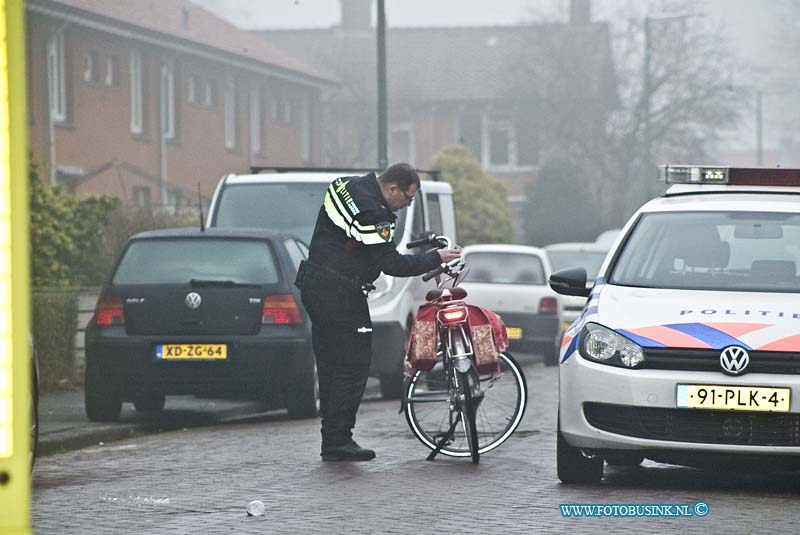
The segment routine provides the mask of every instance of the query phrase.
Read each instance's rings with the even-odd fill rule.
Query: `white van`
[[[240,175],[230,174],[222,177],[212,198],[207,223],[208,227],[248,227],[267,228],[296,236],[309,244],[326,188],[336,177],[362,175],[371,171],[363,169],[258,168],[253,170],[255,174]],[[434,282],[423,283],[421,277],[401,278],[381,275],[375,283],[377,289],[370,293],[368,301],[373,324],[372,362],[371,375],[379,377],[381,392],[386,399],[399,399],[402,391],[402,363],[407,334],[418,306],[423,302],[425,293],[434,286]],[[395,241],[400,253],[423,253],[421,249],[407,250],[405,244],[430,232],[456,239],[456,228],[452,189],[449,184],[433,180],[423,180],[417,199],[410,208],[404,208],[397,213]],[[436,172],[420,172],[423,178],[427,174],[436,178]]]

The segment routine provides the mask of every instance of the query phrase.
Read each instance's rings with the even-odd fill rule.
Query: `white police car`
[[[586,272],[579,268],[558,271],[550,277],[550,285],[560,294],[589,296],[582,315],[563,336],[560,358],[560,387],[557,448],[558,478],[565,483],[598,481],[602,478],[604,463],[636,465],[646,458],[675,464],[700,465],[716,462],[800,458],[800,277],[800,170],[662,166],[662,176],[673,185],[662,197],[649,201],[632,216],[604,263],[592,290],[585,288]]]

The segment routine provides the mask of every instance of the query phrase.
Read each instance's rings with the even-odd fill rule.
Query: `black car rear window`
[[[200,280],[231,281],[235,283],[254,284],[274,284],[280,280],[274,257],[266,243],[252,240],[218,239],[154,239],[133,241],[127,249],[114,275],[112,283],[118,285],[155,284],[185,284],[194,279]]]

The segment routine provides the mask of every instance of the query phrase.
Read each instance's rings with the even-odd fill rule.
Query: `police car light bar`
[[[660,178],[668,184],[714,184],[752,186],[781,186],[800,187],[800,169],[768,168],[735,168],[708,166],[676,165],[661,165],[660,170]]]

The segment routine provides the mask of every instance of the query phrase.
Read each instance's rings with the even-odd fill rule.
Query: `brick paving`
[[[555,417],[558,371],[535,364],[526,369],[531,393],[526,416],[516,435],[475,465],[464,459],[437,458],[433,463],[424,460],[428,450],[411,435],[396,402],[370,401],[363,403],[356,438],[362,445],[375,448],[379,457],[370,463],[324,463],[319,460],[318,421],[292,421],[274,415],[247,422],[188,429],[135,438],[42,458],[35,469],[33,520],[36,534],[144,534],[357,533],[415,534],[482,533],[594,533],[604,529],[619,533],[749,533],[766,530],[771,534],[796,532],[797,475],[757,476],[709,473],[647,462],[641,469],[607,469],[607,479],[596,487],[560,485],[555,475]],[[700,499],[710,504],[711,512],[706,518],[637,518],[571,519],[560,516],[559,503],[693,503]],[[263,517],[246,517],[245,506],[253,499],[263,500],[268,509]]]

